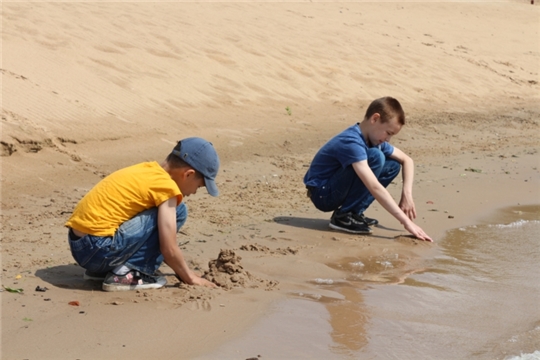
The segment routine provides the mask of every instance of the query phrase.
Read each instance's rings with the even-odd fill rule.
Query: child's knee
[[[397,161],[393,159],[388,159],[385,164],[383,171],[383,172],[387,174],[386,176],[390,178],[392,180],[400,173],[401,169],[401,164]]]
[[[384,154],[380,149],[376,148],[369,148],[367,151],[368,163],[370,166],[375,165],[383,165],[385,162],[386,158]]]
[[[388,159],[387,162],[390,168],[394,171],[398,173],[400,172],[402,166],[401,165],[398,161],[393,159]]]
[[[181,228],[187,220],[188,214],[187,206],[182,202],[181,204],[177,206],[176,211],[177,230]]]

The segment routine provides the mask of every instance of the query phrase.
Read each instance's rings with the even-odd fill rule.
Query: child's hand
[[[416,213],[414,201],[410,198],[408,197],[403,194],[400,201],[399,206],[400,208],[406,215],[410,220],[414,220],[416,217]]]
[[[432,242],[434,241],[418,226],[411,221],[406,224],[405,225],[406,230],[408,231],[417,238],[421,240]]]
[[[193,285],[204,286],[204,287],[213,288],[217,288],[217,285],[205,279],[195,275],[195,276],[193,279]]]

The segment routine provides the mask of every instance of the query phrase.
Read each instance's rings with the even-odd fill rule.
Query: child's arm
[[[397,160],[402,166],[402,174],[403,184],[401,198],[399,206],[406,215],[412,220],[416,219],[416,214],[415,205],[413,200],[412,191],[414,176],[414,163],[412,159],[402,151],[399,149],[394,147],[394,151],[390,157],[395,160]]]
[[[405,229],[418,238],[427,241],[432,241],[432,239],[401,210],[385,187],[379,182],[369,166],[367,160],[363,160],[352,164],[353,167],[356,173],[367,188],[377,201],[393,216],[401,223],[404,225]]]
[[[160,249],[165,261],[182,280],[188,284],[193,285],[200,285],[208,287],[216,287],[216,285],[209,281],[198,276],[192,271],[189,268],[184,259],[182,252],[176,242],[176,196],[159,205],[158,210],[158,229],[159,233]]]

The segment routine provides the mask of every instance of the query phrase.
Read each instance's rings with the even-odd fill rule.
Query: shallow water
[[[500,210],[485,223],[449,231],[444,238],[438,241],[439,253],[411,271],[403,267],[404,261],[395,254],[388,254],[372,259],[346,259],[338,265],[349,273],[347,281],[330,279],[313,279],[314,291],[293,294],[294,298],[277,304],[270,315],[264,318],[244,336],[225,345],[214,354],[221,358],[246,358],[259,355],[265,359],[296,359],[300,358],[335,359],[515,359],[540,359],[540,205]]]
[[[489,223],[451,230],[439,243],[442,252],[426,263],[426,270],[412,275],[398,286],[380,286],[364,292],[365,303],[370,313],[369,342],[360,353],[367,357],[400,358],[504,359],[508,357],[534,353],[540,350],[540,206],[530,206],[501,210]]]

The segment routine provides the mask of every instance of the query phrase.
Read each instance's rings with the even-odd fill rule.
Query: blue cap
[[[205,185],[209,194],[213,196],[218,196],[219,193],[215,181],[219,168],[220,162],[216,151],[211,143],[201,138],[195,137],[191,137],[179,141],[173,150],[172,153],[187,163],[204,176]]]

